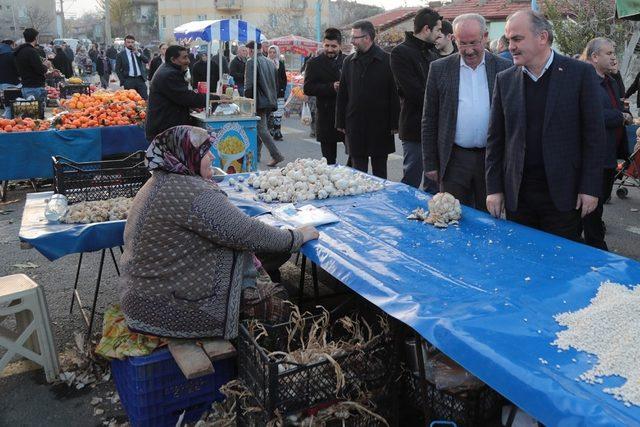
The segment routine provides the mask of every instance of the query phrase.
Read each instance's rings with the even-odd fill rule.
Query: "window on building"
[[[207,15],[205,14],[201,15],[197,15],[197,20],[202,21],[207,19]]]
[[[161,16],[161,28],[164,29],[165,29],[167,25],[166,20],[166,16],[162,15],[164,16]]]
[[[273,28],[277,27],[277,15],[272,13],[272,14],[269,15],[269,18],[270,26]]]
[[[7,5],[5,6],[7,10],[11,10],[11,5]]]
[[[173,15],[173,19],[174,27],[176,27],[182,24],[181,19],[182,21],[181,15]]]

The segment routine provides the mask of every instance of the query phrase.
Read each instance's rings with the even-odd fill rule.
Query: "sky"
[[[75,13],[76,16],[80,16],[84,13],[94,11],[96,7],[96,3],[95,0],[64,0],[65,8],[65,12]],[[383,7],[386,9],[391,9],[402,6],[417,6],[425,4],[425,0],[359,0],[359,3],[371,4]]]

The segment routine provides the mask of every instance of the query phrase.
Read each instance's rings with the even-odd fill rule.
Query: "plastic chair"
[[[6,353],[0,359],[0,372],[2,372],[15,355],[19,355],[40,365],[44,368],[47,382],[58,380],[59,366],[58,356],[50,326],[49,314],[43,289],[26,275],[22,274],[0,277],[0,323],[11,314],[15,317],[16,327],[15,331],[0,325],[0,348],[6,349]]]

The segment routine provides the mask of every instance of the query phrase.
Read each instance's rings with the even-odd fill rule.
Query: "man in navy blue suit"
[[[498,218],[506,208],[507,219],[579,242],[579,227],[581,218],[590,213],[597,207],[602,188],[603,153],[605,134],[602,106],[597,77],[591,65],[560,55],[552,50],[553,35],[551,24],[539,13],[529,10],[522,10],[509,17],[505,29],[515,66],[498,74],[494,88],[486,157],[487,210]]]

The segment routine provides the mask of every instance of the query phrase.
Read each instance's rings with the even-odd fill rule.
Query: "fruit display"
[[[54,127],[59,130],[96,127],[103,126],[117,126],[138,124],[146,120],[146,103],[135,90],[120,90],[115,92],[98,91],[90,95],[80,94],[74,94],[70,99],[62,100],[61,105],[68,110],[61,113],[55,109],[53,114],[58,114],[53,122]]]
[[[59,99],[60,97],[60,92],[58,88],[47,86],[46,88],[47,94],[47,98],[50,99]]]
[[[293,86],[291,92],[291,96],[297,99],[302,100],[304,97],[304,92],[302,86],[296,86]]]
[[[82,84],[85,82],[79,77],[77,77],[75,76],[68,79],[67,78],[67,82],[70,84]]]
[[[20,132],[43,131],[49,130],[50,126],[50,122],[47,120],[36,120],[28,118],[21,119],[21,118],[10,119],[6,119],[0,118],[0,133],[15,133]]]

